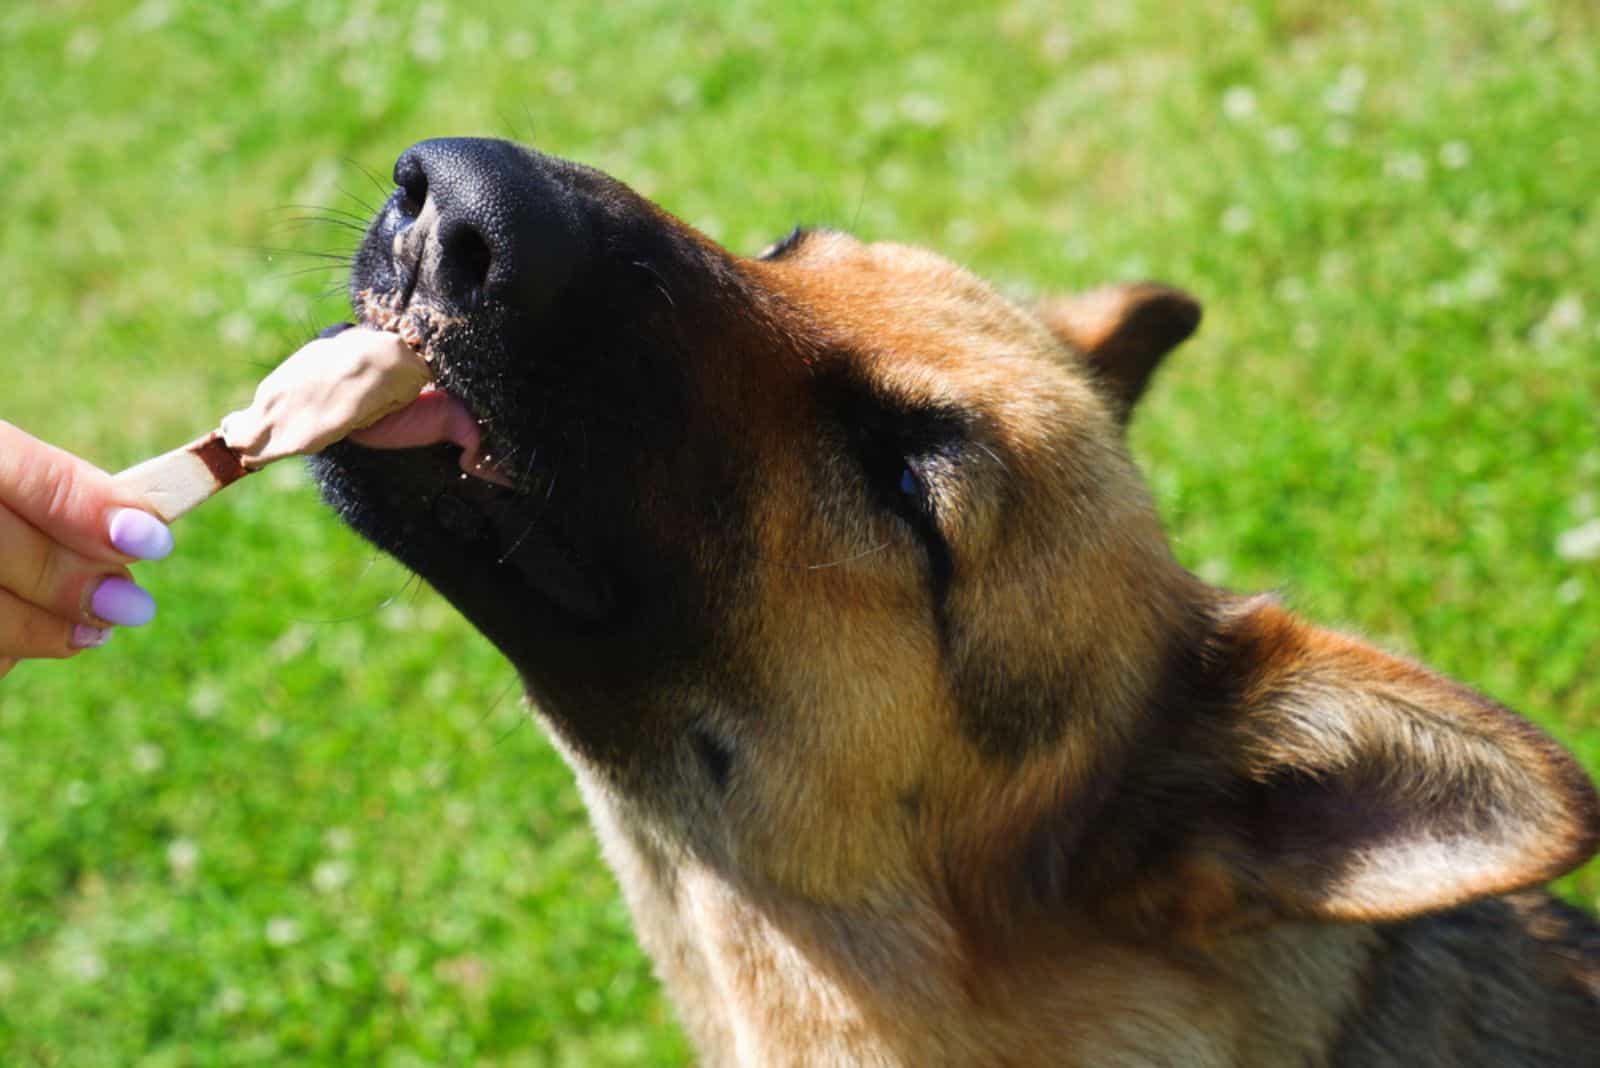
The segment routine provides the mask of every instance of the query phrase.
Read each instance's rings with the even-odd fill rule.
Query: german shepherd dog
[[[473,415],[498,458],[497,482],[462,477],[451,444],[384,452],[341,444],[314,461],[323,494],[352,526],[440,589],[511,661],[574,774],[648,950],[704,1063],[753,1065],[1415,1066],[1600,1064],[1600,941],[1590,920],[1535,888],[1592,855],[1600,814],[1588,777],[1556,743],[1513,712],[1420,665],[1298,619],[1273,599],[1210,588],[1175,562],[1123,439],[1130,412],[1162,356],[1198,326],[1199,306],[1180,291],[1144,283],[1023,308],[933,252],[800,229],[753,259],[734,255],[604,174],[504,142],[454,138],[413,145],[357,254],[351,286],[363,318],[402,329],[434,363],[441,389]]]

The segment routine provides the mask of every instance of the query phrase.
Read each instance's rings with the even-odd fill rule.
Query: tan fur
[[[605,850],[686,1028],[706,1064],[1212,1066],[1557,1063],[1544,1055],[1595,1031],[1592,970],[1552,965],[1577,938],[1542,905],[1472,904],[1567,872],[1595,849],[1595,794],[1570,757],[1513,713],[1423,668],[1297,620],[1275,603],[1209,589],[1174,562],[1121,432],[1161,355],[1195,327],[1199,306],[1166,287],[1125,287],[1028,311],[929,252],[815,232],[778,260],[728,260],[749,295],[740,303],[679,287],[673,304],[708,426],[724,426],[762,488],[737,536],[751,567],[718,570],[721,547],[698,547],[706,573],[729,576],[712,594],[724,618],[715,669],[659,696],[673,718],[717,731],[736,761],[725,795],[708,795],[689,770],[659,772],[659,790],[567,747]],[[903,522],[871,502],[820,391],[836,375],[905,406],[960,413],[962,460],[927,475],[939,530],[955,560],[948,591],[933,604],[928,553]],[[1507,1005],[1541,991],[1583,1007],[1564,1025],[1542,1016],[1505,1042],[1468,1035],[1470,1015],[1426,1021],[1466,1050],[1441,1059],[1387,1014],[1421,984],[1451,992],[1440,1004],[1497,996],[1434,923],[1479,923],[1496,934]],[[639,490],[664,532],[692,541],[703,503],[675,497],[667,459]]]

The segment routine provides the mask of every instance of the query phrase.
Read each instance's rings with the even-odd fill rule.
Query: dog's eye
[[[890,436],[863,433],[858,430],[855,446],[867,482],[879,504],[920,528],[923,523],[931,521],[928,485],[918,467],[918,457],[913,450]]]
[[[844,454],[852,458],[872,505],[897,517],[921,543],[928,557],[930,581],[936,598],[942,601],[954,570],[954,557],[943,530],[948,521],[941,508],[957,478],[966,432],[966,416],[954,407],[912,402],[875,391],[861,381],[842,373],[818,379],[819,395],[836,418]]]
[[[901,495],[908,498],[920,499],[922,493],[920,482],[910,466],[902,468],[898,488]]]
[[[924,544],[945,552],[939,521],[936,494],[929,480],[926,465],[940,463],[939,459],[899,445],[881,441],[864,449],[865,472],[879,502],[909,525]]]
[[[890,493],[888,485],[879,490],[880,498],[888,498],[884,503],[910,527],[927,556],[930,579],[936,600],[943,601],[953,570],[953,556],[940,524],[935,497],[924,474],[918,468],[919,457],[902,454],[895,456],[895,463],[879,467],[880,471],[899,471]]]
[[[920,536],[926,539],[940,536],[936,512],[936,503],[928,480],[918,466],[919,458],[911,457],[900,461],[899,475],[889,501],[892,508],[916,528]]]
[[[878,504],[910,523],[925,538],[938,536],[938,488],[954,457],[953,439],[934,431],[940,430],[934,417],[907,417],[902,413],[893,417],[866,417],[850,428],[852,449],[861,466],[861,470]]]

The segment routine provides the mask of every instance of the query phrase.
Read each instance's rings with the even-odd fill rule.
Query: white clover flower
[[[1367,84],[1367,75],[1361,67],[1347,66],[1341,70],[1333,85],[1324,92],[1323,101],[1325,108],[1332,113],[1343,115],[1353,114],[1359,107]]]
[[[325,894],[336,892],[348,884],[351,874],[350,865],[340,860],[325,860],[317,864],[313,871],[311,879],[315,890]]]
[[[898,110],[900,115],[915,125],[929,128],[941,125],[946,119],[946,108],[942,102],[929,94],[921,93],[908,93],[899,100]]]
[[[1279,125],[1268,131],[1266,138],[1269,148],[1277,154],[1284,155],[1291,154],[1300,148],[1302,141],[1301,135],[1298,129],[1289,125]]]
[[[1221,97],[1222,112],[1230,121],[1240,122],[1247,120],[1255,115],[1257,108],[1257,100],[1255,92],[1247,86],[1237,85],[1228,88]]]
[[[215,680],[203,679],[196,684],[189,693],[188,706],[191,715],[198,720],[211,720],[222,707],[225,699],[225,690]]]
[[[1497,268],[1490,265],[1484,265],[1471,270],[1461,282],[1461,295],[1468,300],[1481,302],[1496,298],[1504,291],[1503,281]]]
[[[1572,562],[1579,562],[1600,559],[1600,518],[1596,518],[1564,532],[1558,538],[1556,544],[1556,552],[1562,559]]]
[[[236,348],[245,346],[254,336],[255,328],[253,320],[247,315],[241,312],[236,312],[223,318],[219,325],[220,338],[228,345]]]
[[[190,839],[178,838],[169,843],[166,852],[166,858],[169,868],[174,876],[180,879],[186,879],[192,876],[197,867],[200,855],[199,847]]]
[[[1439,147],[1438,156],[1441,165],[1450,170],[1461,170],[1470,164],[1472,157],[1471,151],[1467,143],[1457,140],[1452,140]]]
[[[270,946],[281,947],[290,945],[299,941],[302,936],[301,926],[297,920],[284,916],[277,916],[268,920],[264,933],[265,939]]]
[[[86,948],[74,953],[69,960],[69,968],[74,977],[84,982],[94,982],[104,977],[107,969],[104,959],[92,949]]]
[[[508,57],[515,59],[527,59],[532,55],[534,48],[534,41],[532,35],[526,30],[517,30],[508,35],[505,41],[504,49]]]
[[[1386,176],[1416,183],[1423,181],[1427,177],[1428,168],[1426,160],[1417,152],[1404,152],[1390,157],[1385,161],[1384,172]]]
[[[1301,303],[1307,298],[1309,291],[1308,287],[1302,279],[1292,276],[1288,276],[1279,280],[1273,289],[1277,299],[1286,303],[1295,304]]]
[[[65,47],[65,59],[71,65],[81,65],[94,58],[100,47],[102,39],[100,31],[92,27],[79,27],[69,38]]]
[[[1581,331],[1586,316],[1582,298],[1574,293],[1567,293],[1554,302],[1542,320],[1533,329],[1534,344],[1542,348]]]

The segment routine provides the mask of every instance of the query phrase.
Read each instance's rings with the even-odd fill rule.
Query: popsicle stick
[[[114,476],[116,482],[141,496],[156,514],[169,524],[248,473],[237,453],[226,445],[219,430],[186,445],[143,462]]]

